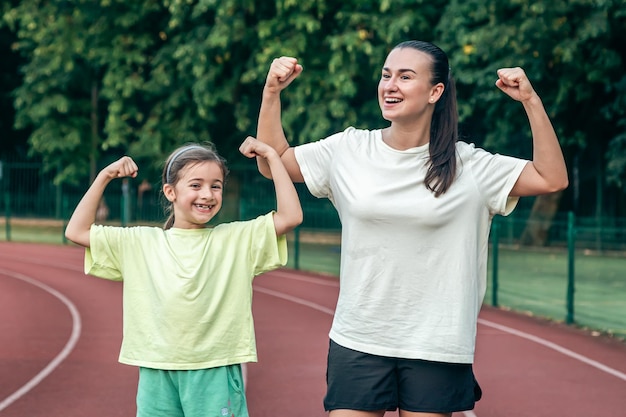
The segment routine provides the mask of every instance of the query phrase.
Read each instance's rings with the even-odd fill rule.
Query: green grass
[[[299,269],[306,271],[317,272],[337,276],[339,276],[340,262],[340,244],[318,243],[308,243],[300,242],[299,255],[297,260]],[[295,247],[294,242],[289,242],[289,258],[287,266],[292,268],[296,267]]]
[[[498,304],[518,311],[522,311],[559,321],[565,321],[567,314],[568,259],[566,251],[556,252],[548,252],[501,248],[499,252],[498,285]],[[626,256],[605,256],[586,254],[577,250],[575,257],[574,267],[575,277],[574,310],[574,321],[577,325],[606,332],[622,339],[626,338]],[[487,293],[484,301],[490,304],[492,300],[492,274],[490,270]]]
[[[35,243],[64,244],[63,230],[64,230],[62,225],[56,226],[52,225],[48,226],[14,225],[12,225],[8,229],[4,224],[0,224],[0,241],[9,241]]]

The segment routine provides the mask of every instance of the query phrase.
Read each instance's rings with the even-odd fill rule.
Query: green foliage
[[[63,166],[57,182],[78,182],[114,156],[127,153],[138,159],[141,177],[158,178],[162,161],[173,148],[187,141],[213,141],[230,163],[246,162],[236,150],[246,135],[254,135],[263,85],[271,60],[282,55],[297,56],[305,72],[283,93],[283,121],[292,144],[316,140],[351,126],[374,128],[384,126],[375,96],[381,66],[389,49],[402,40],[419,39],[435,42],[450,54],[452,72],[457,81],[462,129],[470,139],[493,150],[530,157],[529,129],[521,106],[495,88],[496,70],[501,67],[523,66],[548,109],[570,160],[580,160],[583,183],[605,173],[614,184],[624,183],[626,169],[623,154],[626,133],[624,61],[626,57],[626,3],[618,0],[429,0],[125,0],[21,0],[4,7],[3,21],[18,37],[13,50],[21,55],[23,83],[15,88],[16,128],[32,131],[29,142],[33,153],[41,156],[49,167]]]
[[[376,88],[381,66],[388,50],[398,42],[411,38],[431,38],[433,27],[447,1],[352,1],[322,1],[285,2],[278,8],[275,16],[259,23],[259,40],[261,48],[255,57],[255,65],[245,75],[245,79],[264,80],[269,64],[273,58],[283,55],[296,56],[304,67],[304,72],[283,94],[283,118],[287,135],[297,144],[325,137],[350,125],[372,128],[383,126],[376,98]]]
[[[183,142],[212,140],[227,158],[237,156],[237,147],[247,134],[254,134],[263,83],[271,60],[282,55],[296,55],[305,66],[305,73],[285,94],[285,119],[287,133],[298,143],[317,139],[360,122],[372,127],[381,124],[375,94],[379,68],[389,47],[406,38],[431,36],[433,25],[446,1],[344,1],[309,0],[305,1],[177,0],[132,2],[117,0],[48,1],[24,0],[4,14],[4,19],[18,35],[19,41],[15,48],[27,61],[23,68],[24,83],[15,90],[16,128],[32,128],[30,143],[33,152],[41,155],[48,166],[60,164],[66,168],[57,177],[57,182],[75,182],[79,172],[95,174],[95,162],[106,160],[106,153],[131,153],[153,175],[168,152]]]
[[[443,47],[449,51],[461,99],[460,114],[467,130],[475,137],[484,137],[486,146],[530,157],[529,128],[520,106],[494,88],[495,72],[500,67],[519,66],[523,67],[546,105],[562,143],[570,153],[582,155],[582,165],[595,168],[587,171],[593,176],[602,169],[593,155],[604,154],[607,149],[614,149],[609,144],[624,135],[623,110],[624,90],[618,86],[623,78],[626,54],[625,45],[625,4],[621,1],[581,0],[570,1],[560,0],[517,0],[508,2],[478,0],[464,1],[452,0],[439,26]],[[609,166],[615,165],[616,152],[608,152]]]

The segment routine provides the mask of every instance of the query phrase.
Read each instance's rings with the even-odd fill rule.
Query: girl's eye
[[[200,188],[200,185],[198,184],[191,184],[190,187],[195,189]]]
[[[213,185],[212,188],[217,190],[221,190],[222,188],[222,186],[220,185]]]

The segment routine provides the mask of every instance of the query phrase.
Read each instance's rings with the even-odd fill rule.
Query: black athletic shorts
[[[324,401],[325,410],[345,409],[367,411],[387,410],[392,412],[398,408],[413,412],[448,413],[473,409],[475,404],[482,396],[482,391],[475,378],[471,364],[460,364],[388,357],[367,354],[343,347],[330,340],[327,373],[327,392]]]

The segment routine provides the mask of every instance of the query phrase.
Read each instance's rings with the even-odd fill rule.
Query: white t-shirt
[[[528,161],[490,153],[463,142],[457,142],[457,177],[448,191],[437,198],[424,184],[429,156],[429,144],[403,151],[391,148],[383,142],[381,130],[368,131],[349,128],[328,138],[296,147],[295,155],[308,188],[314,196],[329,198],[336,208],[342,223],[342,247],[339,298],[330,334],[331,339],[344,347],[377,355],[457,363],[473,363],[477,318],[486,290],[488,242],[491,219],[496,214],[509,215],[519,199],[507,197]]]

